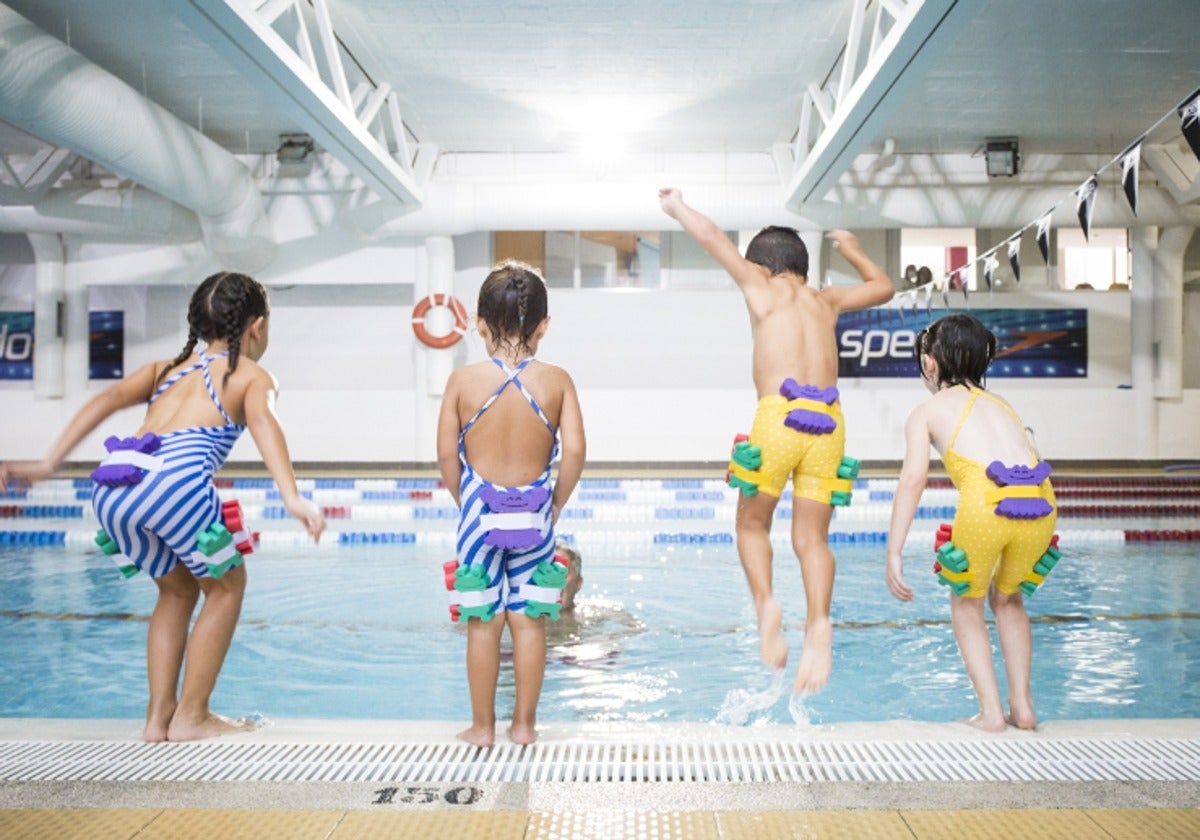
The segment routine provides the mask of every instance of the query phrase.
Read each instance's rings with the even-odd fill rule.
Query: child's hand
[[[843,252],[854,250],[859,250],[859,246],[857,238],[854,234],[849,231],[840,229],[831,231],[826,234],[826,238],[831,240],[835,248]]]
[[[683,205],[682,194],[677,188],[669,187],[659,189],[659,196],[662,209],[671,217],[675,218],[679,208]]]
[[[22,486],[31,482],[43,480],[52,476],[55,468],[46,460],[41,461],[11,462],[0,462],[0,493],[6,490],[11,486]]]
[[[318,543],[321,535],[326,526],[326,519],[319,509],[310,501],[299,496],[294,502],[285,504],[288,512],[302,523],[313,540]]]
[[[886,583],[893,596],[900,601],[907,602],[911,601],[914,596],[913,590],[906,583],[903,576],[903,563],[902,558],[889,556],[886,565]]]

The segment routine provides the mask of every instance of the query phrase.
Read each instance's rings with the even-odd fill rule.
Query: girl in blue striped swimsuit
[[[509,737],[514,743],[527,744],[536,740],[536,712],[546,661],[546,619],[557,619],[566,570],[554,558],[554,522],[578,482],[586,453],[583,423],[573,381],[566,371],[533,358],[549,324],[545,284],[534,268],[508,261],[490,272],[479,292],[476,326],[492,359],[457,368],[448,379],[439,417],[436,449],[442,477],[460,509],[455,560],[448,569],[453,617],[467,624],[467,673],[474,721],[458,737],[479,747],[492,747],[495,734],[495,699],[502,629],[508,626],[512,639],[516,695]],[[551,467],[558,453],[561,435],[561,458],[554,482]]]
[[[118,557],[128,576],[144,570],[158,586],[158,599],[150,621],[147,642],[147,668],[150,694],[143,737],[146,741],[195,740],[253,728],[249,722],[231,720],[211,712],[208,704],[240,614],[246,579],[242,556],[224,528],[222,505],[212,479],[243,430],[248,427],[289,512],[302,522],[315,541],[326,524],[318,508],[299,495],[284,436],[274,411],[277,382],[258,362],[269,343],[267,290],[246,275],[224,272],[209,276],[194,293],[188,311],[189,332],[186,345],[175,359],[146,365],[90,400],[73,418],[44,461],[0,465],[0,487],[12,477],[33,480],[50,476],[81,440],[117,410],[147,403],[146,416],[134,438],[106,440],[109,456],[94,473],[93,505],[103,530],[97,541]],[[192,614],[202,592],[205,600],[189,635]]]

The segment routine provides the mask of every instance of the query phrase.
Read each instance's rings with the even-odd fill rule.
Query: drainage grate
[[[672,743],[551,743],[522,748],[504,744],[483,752],[464,744],[260,744],[209,742],[189,744],[155,744],[78,741],[0,741],[0,781],[325,781],[348,782],[823,782],[852,781],[1200,781],[1200,739],[1028,739],[979,742],[959,741]]]

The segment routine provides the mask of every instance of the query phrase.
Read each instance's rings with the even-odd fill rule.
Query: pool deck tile
[[[651,811],[530,812],[506,811],[386,813],[288,810],[151,809],[0,809],[0,835],[7,840],[145,840],[149,838],[255,840],[266,837],[293,840],[400,840],[449,837],[461,840],[769,840],[816,838],[823,840],[1012,840],[1057,840],[1066,836],[1075,840],[1191,840],[1200,835],[1200,809],[1076,810],[1072,809],[895,811],[891,810],[718,812],[708,811]]]

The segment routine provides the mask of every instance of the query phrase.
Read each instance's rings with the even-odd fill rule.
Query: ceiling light
[[[987,138],[985,148],[986,169],[988,176],[993,177],[1003,176],[1010,177],[1018,174],[1019,154],[1017,138]]]
[[[282,177],[305,177],[310,174],[313,167],[313,155],[315,144],[311,136],[302,133],[281,135],[276,157],[277,163],[277,176]]]

